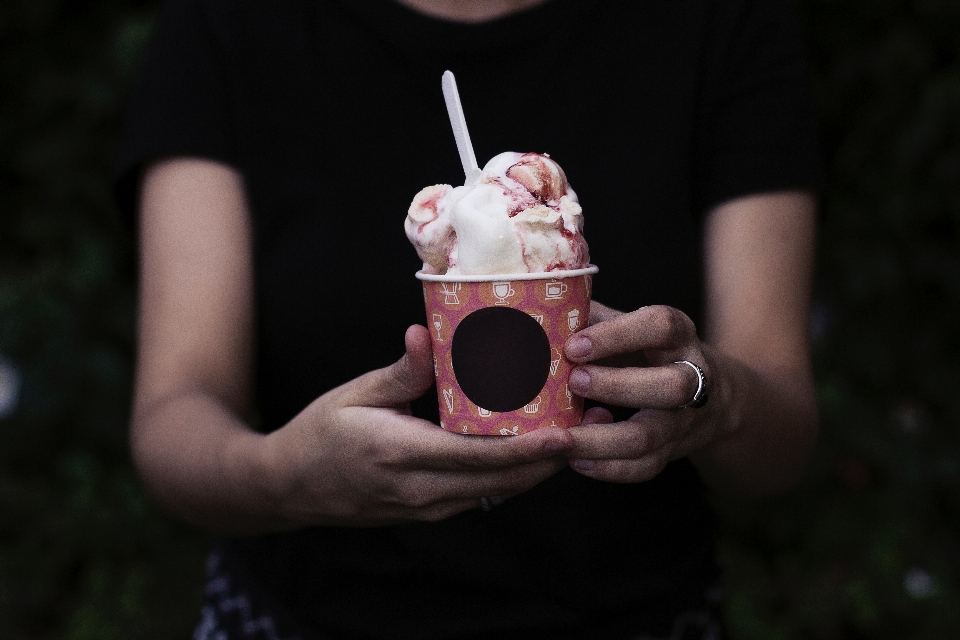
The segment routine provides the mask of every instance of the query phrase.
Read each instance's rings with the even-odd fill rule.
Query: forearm
[[[811,367],[808,333],[817,205],[813,194],[802,192],[782,192],[753,195],[728,202],[714,209],[707,218],[704,235],[706,294],[707,305],[703,329],[705,354],[713,371],[714,397],[700,412],[712,406],[719,436],[714,443],[692,456],[707,481],[719,488],[754,494],[771,493],[795,485],[809,460],[817,435],[817,412]]]
[[[817,437],[818,415],[811,376],[801,368],[752,367],[717,349],[706,347],[705,351],[711,358],[714,374],[710,400],[705,407],[692,411],[712,410],[705,418],[714,421],[719,437],[706,447],[689,456],[710,486],[724,492],[758,495],[773,493],[791,488],[801,477],[810,459]]]
[[[279,513],[276,500],[275,475],[269,467],[265,450],[266,437],[253,431],[213,395],[196,390],[173,393],[135,410],[131,435],[131,446],[135,464],[148,491],[161,505],[175,515],[201,528],[218,533],[253,534],[293,528],[294,524]]]

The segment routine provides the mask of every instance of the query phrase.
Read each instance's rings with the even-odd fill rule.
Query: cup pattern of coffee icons
[[[537,428],[552,427],[557,427],[561,426],[555,417],[550,417],[543,420],[537,425]]]
[[[520,435],[529,430],[522,425],[518,420],[507,420],[498,423],[495,428],[496,430],[489,435],[509,436]]]
[[[441,342],[449,343],[452,338],[454,327],[449,316],[441,309],[434,307],[435,310],[428,315],[428,328],[431,332],[431,338],[434,343]]]
[[[567,299],[572,287],[582,288],[580,283],[571,282],[576,279],[567,278],[563,279],[558,279],[540,280],[534,281],[535,296],[539,304],[550,307],[563,304]]]
[[[563,355],[559,348],[554,347],[551,351],[550,379],[567,381],[574,365]]]
[[[578,275],[545,279],[515,279],[458,282],[422,279],[426,290],[426,316],[434,352],[441,426],[448,431],[464,434],[504,436],[514,435],[551,425],[567,428],[578,425],[582,416],[583,400],[569,392],[567,384],[572,365],[563,354],[563,344],[569,336],[585,327],[589,312],[589,290],[592,286],[591,275]],[[489,308],[507,309],[503,315],[523,313],[535,332],[542,331],[547,341],[542,361],[542,388],[518,400],[508,409],[492,410],[473,400],[459,385],[454,364],[453,347],[461,321],[480,310]],[[500,368],[510,369],[510,362],[497,361]],[[483,358],[485,349],[480,348],[476,357]],[[497,340],[503,336],[490,335],[490,340]],[[524,351],[524,342],[517,351]]]
[[[472,293],[472,289],[459,282],[442,282],[436,291],[436,295],[443,306],[448,309],[455,309],[469,303]]]
[[[560,323],[557,329],[559,334],[565,339],[583,328],[587,317],[580,308],[565,306],[562,313],[559,315]]]
[[[454,432],[466,435],[483,435],[482,432],[475,423],[468,420],[459,419],[455,423],[455,427]]]
[[[528,403],[521,408],[516,410],[515,413],[523,417],[528,418],[538,417],[544,414],[547,406],[549,406],[549,402],[544,402],[543,394],[538,394],[535,398],[531,399]]]
[[[436,378],[439,382],[440,378],[448,380],[455,380],[456,377],[453,369],[451,349],[444,351],[438,351],[435,346],[434,357],[440,357],[439,365],[435,371]],[[445,346],[449,347],[449,343]]]
[[[475,283],[464,283],[464,285],[479,285],[474,288],[486,306],[495,306],[518,307],[526,297],[528,285],[526,281],[520,280],[498,280],[498,281]]]
[[[522,306],[516,307],[521,311],[525,312],[539,324],[547,334],[548,336],[551,334],[554,323],[554,318],[552,314],[544,313],[542,309],[535,307],[529,307],[529,298]]]
[[[462,394],[457,387],[449,382],[440,383],[438,380],[438,394],[441,402],[440,407],[442,413],[451,416],[456,416],[460,414],[463,403],[463,398]]]
[[[482,407],[477,406],[476,404],[468,400],[467,400],[466,404],[472,418],[478,419],[482,421],[487,420],[495,420],[500,415],[498,412],[492,411]]]
[[[556,377],[558,373],[560,364],[563,359],[563,355],[561,352],[559,347],[551,347],[550,376]],[[435,373],[436,371],[436,365],[435,367]]]
[[[578,413],[582,413],[583,407],[583,398],[577,396],[571,392],[568,385],[565,382],[558,387],[554,400],[555,405],[561,412]]]

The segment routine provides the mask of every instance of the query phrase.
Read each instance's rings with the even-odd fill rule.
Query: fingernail
[[[588,337],[584,336],[573,336],[567,340],[565,348],[566,355],[571,358],[580,359],[588,358],[592,352],[592,343]]]
[[[580,459],[576,460],[571,460],[570,465],[575,471],[582,473],[591,473],[595,468],[595,462],[592,460],[583,460]]]
[[[590,375],[584,369],[576,368],[571,372],[568,383],[569,389],[574,393],[582,396],[586,394],[590,386]]]

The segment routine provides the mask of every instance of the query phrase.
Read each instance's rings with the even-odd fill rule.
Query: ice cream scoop
[[[459,275],[519,274],[578,269],[589,265],[588,247],[583,237],[583,216],[577,197],[560,166],[546,154],[506,152],[493,157],[485,166],[474,184],[454,188],[450,185],[436,185],[424,188],[412,200],[405,223],[406,234],[423,261],[425,273]]]

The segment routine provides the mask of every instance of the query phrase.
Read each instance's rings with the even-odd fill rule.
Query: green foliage
[[[730,571],[727,613],[733,637],[740,640],[960,638],[960,403],[953,388],[960,344],[960,53],[960,4],[953,0],[797,0],[811,56],[822,123],[827,177],[813,325],[823,434],[814,464],[798,492],[760,501],[717,501],[727,527],[722,552]],[[18,371],[21,391],[15,411],[0,418],[0,637],[13,640],[187,637],[197,615],[205,539],[161,514],[144,495],[130,467],[125,437],[132,368],[134,261],[132,234],[109,203],[108,180],[122,109],[156,10],[157,0],[3,0],[0,9],[0,377]]]
[[[132,360],[134,266],[132,234],[119,220],[111,204],[107,181],[126,92],[151,22],[153,7],[106,1],[4,0],[0,8],[0,353],[7,371],[19,372],[21,390],[16,410],[0,420],[0,637],[12,640],[40,638],[86,639],[187,637],[198,607],[203,541],[158,513],[145,499],[128,462],[125,432],[129,403]]]
[[[721,507],[728,525],[723,550],[731,571],[729,621],[736,639],[860,638],[933,640],[960,637],[960,433],[960,402],[954,389],[960,343],[960,105],[960,4],[948,0],[864,1],[803,0],[798,2],[814,73],[822,123],[827,174],[814,321],[815,357],[821,413],[821,447],[804,485],[794,494],[758,504],[724,503]]]

